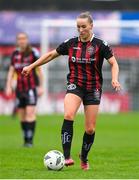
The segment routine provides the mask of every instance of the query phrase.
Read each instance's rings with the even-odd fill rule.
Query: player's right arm
[[[14,70],[15,71],[13,66],[11,65],[9,69],[7,78],[6,87],[5,92],[6,90],[6,95],[8,96],[12,94],[12,79],[14,74]]]
[[[30,73],[31,70],[37,67],[47,63],[59,56],[60,56],[56,50],[57,49],[53,50],[43,55],[36,61],[28,66],[24,67],[22,71],[22,74],[26,76]]]

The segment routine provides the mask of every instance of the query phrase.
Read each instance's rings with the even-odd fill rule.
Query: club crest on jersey
[[[74,84],[69,84],[67,87],[68,90],[72,90],[76,89],[76,85]]]
[[[15,59],[17,60],[21,59],[21,55],[19,54],[20,55],[15,55]]]
[[[87,52],[91,55],[93,55],[95,52],[95,48],[92,46],[91,46],[87,48]]]

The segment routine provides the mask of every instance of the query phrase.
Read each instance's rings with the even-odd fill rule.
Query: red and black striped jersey
[[[108,59],[107,60],[113,56],[113,54],[112,50],[108,44],[104,41],[98,38],[93,35],[90,41],[86,42],[81,42],[79,38],[77,37],[67,40],[61,44],[59,46],[56,50],[57,50],[58,54],[63,55],[68,55],[69,57],[69,73],[67,76],[68,83],[76,84],[77,85],[85,89],[90,90],[95,88],[96,89],[101,89],[103,81],[102,72],[102,67],[104,59]]]
[[[27,77],[21,74],[23,67],[27,66],[34,62],[35,61],[39,58],[39,53],[37,49],[36,48],[32,48],[31,52],[27,55],[26,55],[18,49],[15,50],[12,54],[11,60],[11,64],[14,68],[17,75],[17,88],[16,86],[17,91],[21,92],[26,91],[28,91],[30,89],[34,89],[38,84],[38,77],[35,69],[33,69],[29,75]]]

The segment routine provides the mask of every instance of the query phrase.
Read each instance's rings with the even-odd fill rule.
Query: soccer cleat
[[[24,143],[24,147],[30,148],[34,146],[33,145],[32,143],[26,143],[28,142]]]
[[[79,155],[80,161],[81,159],[80,165],[81,169],[85,170],[89,170],[89,164],[87,158],[86,160],[82,160],[81,155]]]
[[[70,158],[69,159],[65,159],[65,166],[70,166],[74,165],[74,160]]]

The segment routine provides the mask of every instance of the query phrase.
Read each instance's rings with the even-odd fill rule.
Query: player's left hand
[[[117,81],[119,80],[112,80],[112,83],[111,81],[112,86],[116,91],[120,91],[121,90],[121,86],[119,82]]]
[[[44,91],[43,87],[42,86],[38,86],[37,89],[37,93],[39,97],[43,95]]]
[[[32,70],[31,66],[28,66],[24,67],[21,73],[25,76],[28,76],[31,70]]]

